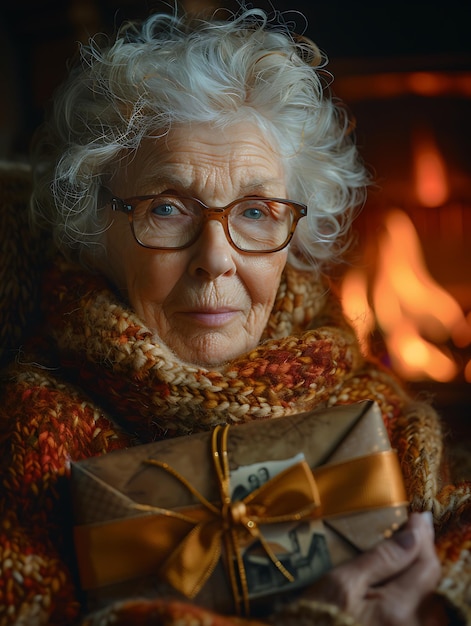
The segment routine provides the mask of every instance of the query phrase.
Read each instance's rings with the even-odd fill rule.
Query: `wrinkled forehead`
[[[273,196],[285,195],[285,175],[282,161],[273,143],[253,124],[239,124],[223,129],[217,129],[204,124],[174,128],[164,136],[144,139],[138,150],[121,162],[112,178],[112,186],[115,191],[125,195],[156,193],[172,190],[181,193],[220,195],[230,201],[237,197],[251,194]]]

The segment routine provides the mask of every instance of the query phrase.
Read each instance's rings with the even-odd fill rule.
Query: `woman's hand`
[[[330,602],[350,614],[366,626],[441,626],[448,623],[444,610],[432,594],[439,582],[441,567],[434,548],[434,535],[431,514],[412,514],[406,525],[390,539],[382,541],[378,546],[347,563],[336,567],[316,583],[306,592],[304,597]]]

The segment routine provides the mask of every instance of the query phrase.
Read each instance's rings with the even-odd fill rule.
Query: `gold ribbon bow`
[[[191,599],[195,597],[210,577],[220,558],[223,544],[225,548],[225,562],[236,607],[243,606],[245,613],[249,612],[248,587],[240,547],[249,540],[259,540],[268,557],[290,583],[295,579],[278,560],[260,531],[260,525],[304,520],[310,517],[314,508],[320,506],[319,494],[309,466],[303,461],[287,469],[241,500],[232,502],[229,491],[230,475],[227,451],[227,438],[229,427],[215,427],[212,438],[212,455],[220,492],[220,506],[214,505],[197,492],[190,483],[168,465],[151,459],[147,463],[164,469],[185,485],[192,494],[196,496],[203,506],[206,514],[183,539],[173,551],[158,573],[175,588]],[[138,506],[147,510],[153,509],[145,506]]]
[[[249,614],[248,587],[240,547],[257,538],[276,568],[290,581],[294,578],[278,560],[260,531],[260,525],[307,520],[344,514],[360,510],[401,504],[407,501],[396,455],[393,451],[382,452],[311,470],[304,460],[277,475],[240,501],[231,501],[229,490],[230,475],[227,451],[228,426],[215,428],[212,435],[212,456],[220,493],[220,505],[208,501],[182,476],[166,463],[151,458],[145,463],[161,468],[179,480],[202,504],[175,511],[136,503],[136,509],[150,513],[146,515],[75,527],[75,541],[81,582],[85,590],[135,578],[157,575],[190,599],[196,596],[212,574],[221,556],[224,545],[225,562],[236,608]]]

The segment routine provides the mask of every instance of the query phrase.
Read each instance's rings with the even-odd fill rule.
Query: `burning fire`
[[[405,212],[399,209],[391,209],[385,216],[382,231],[378,238],[375,259],[369,266],[374,266],[374,271],[368,272],[353,268],[345,275],[341,287],[341,296],[345,313],[355,327],[364,352],[370,352],[371,334],[378,327],[384,336],[387,351],[393,367],[399,375],[409,380],[432,379],[443,383],[453,380],[462,368],[466,382],[471,382],[471,359],[465,364],[459,364],[455,358],[456,350],[471,345],[471,312],[466,318],[458,302],[432,278],[426,266],[419,238],[412,221]],[[415,182],[415,200],[425,209],[441,207],[448,201],[450,193],[445,164],[431,133],[419,128],[414,135],[413,149]]]
[[[417,197],[421,205],[425,207],[437,207],[443,205],[448,198],[449,194],[444,161],[437,147],[433,137],[429,132],[422,130],[415,133],[415,141],[413,142],[416,188]]]
[[[394,369],[402,376],[410,380],[417,380],[427,378],[442,382],[450,381],[457,376],[459,369],[450,349],[446,347],[447,342],[462,347],[471,343],[471,320],[466,320],[461,308],[454,298],[430,276],[424,260],[419,239],[411,220],[403,211],[396,209],[386,215],[383,234],[379,237],[375,276],[369,286],[366,272],[356,269],[347,273],[342,284],[342,299],[345,312],[355,326],[364,351],[368,351],[369,337],[376,323],[384,334],[387,349]],[[466,379],[471,382],[471,366],[468,362],[465,371]]]

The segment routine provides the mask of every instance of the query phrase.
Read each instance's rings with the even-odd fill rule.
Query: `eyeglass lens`
[[[167,195],[161,195],[148,199],[136,199],[133,212],[133,227],[136,238],[145,246],[160,248],[176,248],[183,247],[195,240],[200,233],[212,210],[206,212],[204,206],[194,199]],[[271,200],[254,198],[237,201],[220,213],[227,213],[227,229],[230,238],[237,248],[248,251],[271,250],[283,245],[289,237],[294,219],[294,212],[289,203]]]

